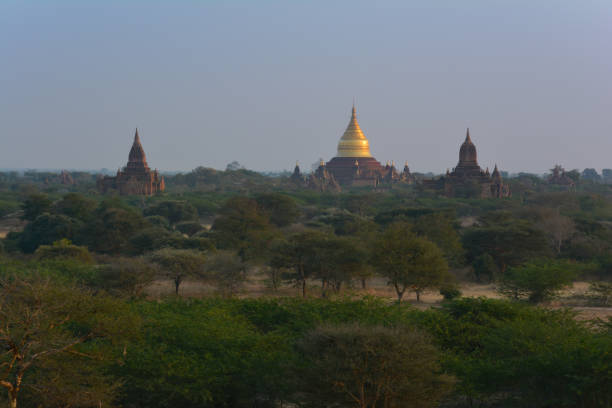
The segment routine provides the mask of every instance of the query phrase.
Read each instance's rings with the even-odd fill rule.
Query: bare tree
[[[211,256],[206,263],[205,268],[209,275],[214,281],[220,293],[224,296],[232,296],[238,292],[246,281],[247,265],[242,261],[238,255],[230,251],[219,251]]]
[[[570,238],[575,232],[575,225],[571,218],[561,215],[558,209],[542,209],[540,212],[541,219],[538,226],[546,233],[558,255],[561,251],[562,244]]]

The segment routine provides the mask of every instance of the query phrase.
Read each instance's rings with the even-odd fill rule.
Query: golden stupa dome
[[[345,131],[338,144],[338,148],[337,157],[372,157],[369,147],[369,143],[361,129],[357,121],[355,108],[353,105],[351,119]]]

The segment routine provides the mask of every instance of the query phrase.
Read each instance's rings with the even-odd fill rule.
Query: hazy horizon
[[[151,167],[166,171],[188,171],[198,166],[222,169],[234,159],[254,171],[291,170],[297,159],[306,170],[321,157],[329,161],[348,122],[354,97],[361,127],[368,138],[373,155],[383,163],[393,159],[400,168],[407,160],[412,171],[441,173],[457,164],[458,150],[468,128],[477,147],[480,165],[492,169],[496,162],[503,171],[543,173],[557,163],[568,169],[612,168],[612,49],[612,3],[599,0],[589,2],[467,1],[313,1],[309,2],[253,1],[58,1],[53,2],[5,0],[0,5],[0,141],[0,168],[113,169],[124,166],[137,126]]]

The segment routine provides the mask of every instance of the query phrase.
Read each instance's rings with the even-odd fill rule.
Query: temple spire
[[[470,137],[469,128],[468,126],[466,133],[466,137],[465,141],[468,142],[472,143],[470,142],[472,142]]]
[[[356,117],[356,109],[354,104],[352,108],[351,118],[347,127],[338,145],[338,157],[372,157],[369,148],[369,143],[362,131]]]
[[[127,167],[132,168],[140,167],[144,168],[148,166],[147,165],[146,156],[139,137],[138,129],[136,127],[133,144],[129,154]]]

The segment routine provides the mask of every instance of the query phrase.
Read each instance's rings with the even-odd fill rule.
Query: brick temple
[[[456,167],[451,171],[447,170],[446,175],[434,180],[424,180],[424,186],[440,190],[448,197],[463,196],[469,197],[492,198],[501,198],[510,196],[510,190],[508,185],[504,184],[500,173],[496,164],[493,173],[489,173],[488,167],[485,171],[478,164],[476,148],[470,137],[469,128],[467,128],[466,137],[460,148],[459,155],[459,161]]]
[[[115,190],[121,195],[152,195],[165,190],[165,184],[163,176],[160,176],[157,170],[151,170],[148,166],[145,153],[139,138],[138,130],[136,128],[133,144],[129,153],[128,162],[126,166],[122,169],[118,170],[115,177],[107,176],[98,179],[97,184],[98,190],[102,193]]]

